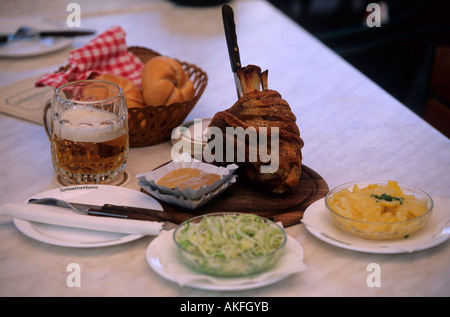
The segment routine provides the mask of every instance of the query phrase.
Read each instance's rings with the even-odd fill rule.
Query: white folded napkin
[[[157,222],[140,220],[93,216],[81,214],[67,208],[34,204],[18,203],[7,203],[0,206],[0,215],[13,217],[25,220],[62,226],[101,231],[112,232],[126,234],[153,235],[158,235],[163,226],[163,222]]]
[[[240,286],[250,284],[262,283],[270,279],[273,280],[279,278],[286,277],[292,274],[301,272],[307,269],[303,261],[303,253],[299,254],[297,246],[289,239],[288,239],[284,252],[274,267],[260,274],[249,277],[217,277],[194,271],[181,261],[173,239],[173,230],[168,231],[162,231],[155,243],[158,243],[160,262],[167,274],[181,286],[193,283],[208,283],[224,287]]]

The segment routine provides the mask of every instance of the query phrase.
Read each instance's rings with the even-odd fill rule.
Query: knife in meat
[[[234,13],[232,8],[228,5],[222,5],[222,15],[224,28],[227,44],[231,67],[234,77],[238,98],[242,97],[242,89],[240,81],[237,75],[237,71],[241,66],[240,55],[237,40],[236,30],[236,26],[234,20]]]

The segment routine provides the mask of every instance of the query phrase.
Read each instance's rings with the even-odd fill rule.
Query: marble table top
[[[267,2],[254,0],[231,1],[234,10],[242,63],[258,65],[269,70],[269,87],[279,91],[289,103],[296,117],[305,145],[303,149],[303,163],[320,174],[331,188],[340,184],[357,180],[393,180],[421,188],[432,196],[450,202],[450,141],[427,123]],[[212,291],[177,285],[152,270],[146,260],[146,249],[155,237],[148,236],[120,245],[95,248],[70,248],[44,243],[21,233],[10,217],[0,217],[0,296],[167,296],[172,297],[231,296],[229,291]],[[268,286],[231,292],[232,296],[304,297],[315,296],[449,296],[450,266],[450,245],[448,241],[431,248],[413,253],[383,254],[360,252],[339,247],[317,238],[300,223],[285,229],[302,247],[307,270]],[[216,112],[230,107],[237,99],[223,31],[220,7],[181,7],[167,1],[144,1],[134,0],[121,5],[121,1],[108,1],[108,6],[100,6],[87,1],[78,1],[82,9],[82,27],[96,29],[101,32],[113,25],[120,25],[127,31],[127,44],[149,47],[159,52],[200,66],[208,75],[208,85],[203,95],[185,121],[212,117]],[[49,142],[42,125],[0,113],[1,138],[0,167],[0,204],[23,201],[32,195],[58,187],[51,163]],[[25,58],[0,58],[0,89],[2,102],[9,97],[8,89],[29,78],[54,71],[66,62],[68,52],[87,43],[88,38],[76,38],[71,46],[50,54]],[[19,24],[36,18],[36,14],[47,23],[64,23],[68,13],[61,3],[44,6],[51,1],[18,1],[13,6],[0,9],[0,24],[14,20]],[[131,149],[126,169],[129,179],[125,187],[140,190],[135,176],[170,160],[170,141],[153,146]],[[81,287],[70,287],[67,283],[70,263],[78,263],[81,274]],[[380,285],[369,285],[370,266],[374,262],[380,270]],[[450,212],[448,204],[443,210]]]

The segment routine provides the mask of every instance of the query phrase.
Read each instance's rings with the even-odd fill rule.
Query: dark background
[[[450,121],[450,100],[435,94],[430,88],[433,69],[437,62],[435,57],[438,47],[448,48],[450,44],[450,0],[385,0],[388,10],[388,20],[379,27],[369,28],[365,22],[368,14],[366,10],[369,3],[378,1],[354,0],[267,0],[378,84],[397,99],[449,137]],[[445,80],[444,84],[450,93],[450,50],[444,59],[435,69],[449,72],[441,76]],[[440,107],[437,115],[429,101],[430,97],[437,99]]]

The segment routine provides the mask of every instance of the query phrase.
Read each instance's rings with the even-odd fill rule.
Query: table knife
[[[154,221],[166,221],[178,224],[195,216],[196,215],[182,212],[172,213],[153,209],[138,207],[108,204],[96,205],[74,202],[68,202],[64,200],[50,197],[45,198],[32,198],[28,200],[28,203],[33,204],[38,204],[68,208],[81,213],[93,216],[100,216],[121,218]]]
[[[59,30],[37,31],[25,31],[27,30],[20,31],[20,28],[16,33],[10,34],[0,34],[0,44],[4,44],[13,40],[17,39],[35,37],[68,37],[85,36],[95,34],[95,30]]]
[[[116,205],[109,204],[99,205],[84,204],[80,203],[70,202],[70,204],[78,209],[86,211],[89,215],[100,216],[113,216],[131,219],[145,220],[156,221],[165,221],[174,222],[175,216],[171,213],[153,209],[130,206]],[[186,219],[191,217],[194,215],[186,214],[183,215]]]
[[[241,64],[239,50],[237,41],[236,28],[234,20],[234,13],[232,9],[229,5],[223,5],[222,8],[222,15],[224,28],[227,44],[231,67],[234,77],[238,98],[242,97],[242,89],[240,81],[237,75],[237,69],[241,68]]]

